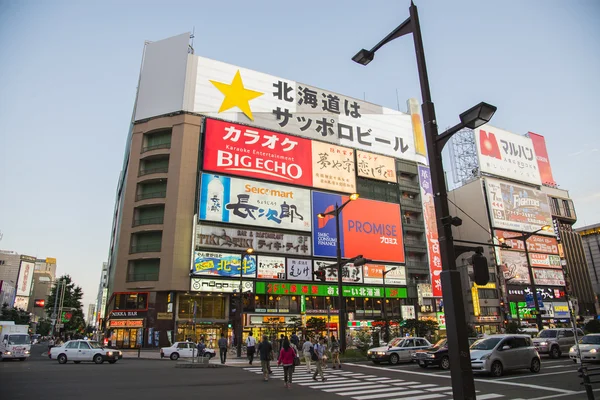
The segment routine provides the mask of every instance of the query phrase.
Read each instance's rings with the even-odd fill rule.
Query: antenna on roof
[[[399,98],[398,90],[396,87],[397,106],[399,112],[400,111],[400,107]]]
[[[195,27],[194,25],[192,34],[190,36],[191,42],[190,46],[189,46],[191,50],[191,54],[194,54],[194,45],[195,31]]]

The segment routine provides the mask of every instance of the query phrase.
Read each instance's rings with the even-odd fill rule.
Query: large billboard
[[[547,195],[540,191],[527,187],[493,179],[487,178],[486,183],[488,201],[493,228],[497,228],[513,230],[523,232],[532,232],[542,228],[545,224],[551,227],[548,231],[540,231],[539,234],[550,235],[554,236],[554,232],[552,228],[552,219],[551,212]]]
[[[520,252],[510,251],[499,249],[500,257],[500,269],[507,284],[529,284],[530,280],[527,259],[524,252]]]
[[[539,185],[542,183],[536,155],[533,144],[531,139],[525,136],[514,134],[504,130],[493,127],[489,125],[484,125],[474,130],[475,138],[479,160],[480,170],[481,172],[518,181]]]
[[[385,181],[393,183],[397,183],[396,168],[396,161],[392,158],[362,151],[356,151],[357,167],[357,176]]]
[[[193,56],[197,63],[195,82],[193,105],[191,111],[215,118],[262,127],[266,129],[283,131],[297,136],[318,140],[393,157],[426,163],[426,157],[416,154],[415,149],[411,116],[407,114],[304,84],[206,58]]]
[[[310,204],[310,191],[306,189],[277,185],[243,179],[234,178],[202,173],[199,197],[199,220],[206,220],[247,225],[258,225],[264,227],[302,231],[311,231]]]
[[[564,275],[562,269],[550,269],[532,268],[534,281],[537,285],[560,286],[565,286],[565,282]]]
[[[345,283],[353,283],[358,284],[362,283],[362,275],[363,271],[362,266],[355,266],[351,263],[346,263],[342,268],[342,281]],[[325,282],[338,282],[338,268],[325,268]],[[331,261],[314,260],[314,271],[332,265]]]
[[[257,271],[256,256],[243,255],[243,265],[241,261],[242,254],[219,253],[202,251],[194,251],[194,260],[191,272],[193,276],[205,276],[240,277],[240,269],[245,277],[255,277]]]
[[[559,254],[557,238],[553,237],[537,235],[533,235],[526,240],[528,251],[531,252],[549,254]],[[525,251],[523,240],[513,238],[523,235],[520,233],[501,230],[495,230],[495,237],[504,239],[504,244],[511,246],[511,249],[517,251]]]
[[[541,178],[542,184],[553,186],[556,186],[556,183],[553,177],[552,171],[550,163],[545,140],[544,136],[531,132],[527,134],[532,141],[534,149],[536,154],[537,162]]]
[[[386,271],[385,276],[385,285],[397,285],[406,286],[406,268],[402,266],[382,265],[370,264],[363,265],[363,282],[366,284],[383,284],[384,276],[384,271]]]
[[[339,192],[356,193],[356,188],[354,150],[322,142],[312,141],[312,161],[313,187],[320,188]]]
[[[244,251],[249,248],[261,253],[271,253],[301,256],[310,256],[312,251],[311,236],[305,235],[290,234],[281,232],[272,232],[250,229],[242,229],[219,226],[198,225],[196,227],[196,232],[195,249],[200,250],[204,248],[214,248],[229,251],[234,250]]]
[[[32,283],[35,264],[34,262],[25,261],[21,261],[17,283],[17,289],[16,296],[24,296],[26,297],[30,295],[31,287]]]
[[[313,280],[313,270],[312,261],[307,259],[303,259],[287,258],[287,263],[286,267],[288,280],[311,281]]]
[[[425,234],[427,242],[429,267],[430,271],[430,277],[432,285],[433,296],[438,297],[442,296],[441,274],[442,270],[441,254],[438,237],[437,223],[430,170],[428,167],[418,166],[420,189],[423,207],[423,216],[425,224]]]
[[[263,256],[258,256],[257,273],[257,279],[271,279],[284,280],[286,275],[286,261],[285,257]]]
[[[401,221],[399,204],[395,204],[359,198],[347,205],[339,215],[340,223],[340,245],[343,258],[351,258],[359,255],[375,261],[387,261],[397,263],[404,263],[405,259]],[[316,216],[320,213],[326,213],[334,210],[336,203],[339,207],[348,200],[347,196],[336,195],[313,191],[312,195],[313,201],[313,247],[315,256],[328,257],[336,257],[336,219],[332,214],[321,219]]]

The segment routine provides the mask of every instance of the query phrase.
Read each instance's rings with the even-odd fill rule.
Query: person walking
[[[220,355],[221,363],[225,365],[227,355],[228,345],[227,340],[225,337],[224,333],[221,333],[221,337],[218,341],[218,346],[220,351]]]
[[[311,371],[311,349],[313,346],[312,341],[307,336],[302,347],[302,351],[306,365],[307,369],[307,372],[310,373]]]
[[[252,365],[254,357],[255,351],[256,341],[254,337],[252,332],[250,332],[248,337],[246,341],[247,349],[247,355],[249,359],[249,364]]]
[[[290,341],[285,337],[282,342],[282,347],[279,354],[278,361],[278,366],[283,364],[284,376],[284,381],[286,389],[291,387],[292,379],[294,368],[294,360],[296,356],[296,352],[291,345]]]
[[[258,347],[258,351],[261,363],[261,366],[263,374],[263,378],[265,382],[268,381],[268,377],[271,372],[270,365],[270,361],[272,356],[273,348],[271,344],[268,340],[267,335],[263,335],[263,340],[259,343]]]
[[[332,334],[331,341],[331,346],[330,350],[332,358],[332,368],[336,370],[336,362],[340,370],[341,369],[340,354],[340,347],[339,343],[333,335]]]
[[[201,336],[200,341],[197,345],[197,357],[203,357],[204,353],[204,351],[206,348],[206,346],[204,342],[204,337],[202,337]]]
[[[314,352],[316,355],[318,360],[316,362],[316,369],[312,377],[313,380],[317,381],[317,375],[320,375],[323,382],[327,380],[324,376],[323,371],[324,358],[326,347],[324,343],[324,339],[325,338],[321,337],[318,343],[314,345]]]
[[[291,336],[289,341],[297,347],[299,346],[299,338],[295,331],[293,331]]]

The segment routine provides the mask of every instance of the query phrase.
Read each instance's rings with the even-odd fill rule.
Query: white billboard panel
[[[34,267],[35,269],[35,263],[26,261],[21,261],[17,283],[17,296],[29,296],[30,294],[33,277]]]

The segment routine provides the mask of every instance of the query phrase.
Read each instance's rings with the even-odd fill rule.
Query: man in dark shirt
[[[264,381],[268,381],[268,377],[271,372],[270,363],[271,357],[272,359],[273,348],[266,335],[263,335],[263,340],[259,343],[258,347],[263,375]]]
[[[220,351],[220,355],[221,363],[225,365],[227,353],[227,339],[225,338],[224,333],[221,333],[221,337],[218,341],[218,346]]]

